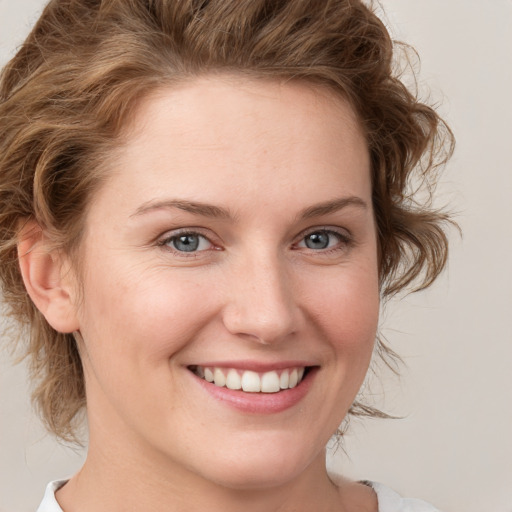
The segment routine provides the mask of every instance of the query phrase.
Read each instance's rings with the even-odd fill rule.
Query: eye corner
[[[320,226],[309,229],[301,234],[297,242],[292,245],[292,250],[300,250],[304,249],[311,253],[316,253],[324,255],[334,252],[341,252],[345,251],[353,245],[354,241],[352,235],[345,229],[328,226]],[[312,243],[308,244],[308,237]]]
[[[197,257],[202,253],[219,249],[218,245],[211,241],[211,237],[196,229],[187,228],[168,232],[163,235],[157,240],[156,245],[164,250],[180,257]]]

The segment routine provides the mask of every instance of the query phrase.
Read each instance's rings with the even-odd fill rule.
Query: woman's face
[[[82,298],[76,316],[84,341],[81,350],[85,372],[92,450],[167,467],[174,472],[235,487],[275,485],[294,478],[323,457],[323,448],[346,414],[366,373],[373,347],[379,308],[376,234],[372,206],[368,151],[363,136],[349,104],[329,91],[298,83],[284,84],[230,77],[202,78],[176,88],[163,89],[142,103],[124,143],[116,155],[110,176],[91,202],[83,245],[84,267]]]

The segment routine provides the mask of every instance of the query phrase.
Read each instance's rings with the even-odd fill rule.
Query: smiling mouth
[[[261,372],[231,368],[205,367],[194,365],[188,367],[196,376],[218,387],[241,391],[251,393],[277,393],[285,390],[294,388],[301,383],[301,382],[308,373],[309,367],[295,367],[275,371]]]

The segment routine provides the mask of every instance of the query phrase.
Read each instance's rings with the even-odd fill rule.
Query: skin
[[[67,330],[79,330],[83,338],[80,347],[85,374],[90,435],[89,455],[83,468],[56,496],[65,512],[146,510],[275,511],[377,511],[376,498],[370,488],[343,480],[332,482],[325,469],[325,445],[345,416],[365,376],[372,353],[378,319],[379,302],[377,242],[371,199],[370,165],[366,143],[354,113],[346,101],[326,90],[301,83],[279,83],[226,76],[201,78],[181,86],[158,91],[143,101],[114,158],[108,179],[91,201],[82,248],[84,275],[69,277],[72,272],[60,272],[70,302],[65,314]],[[211,361],[249,361],[267,364],[301,360],[316,370],[305,396],[294,406],[273,414],[245,413],[211,396],[187,367]],[[187,254],[176,249],[174,235],[197,232],[201,234],[199,250]],[[328,248],[307,247],[308,234],[321,232],[328,239]],[[189,202],[212,205],[225,214],[211,217],[212,210],[191,209]]]

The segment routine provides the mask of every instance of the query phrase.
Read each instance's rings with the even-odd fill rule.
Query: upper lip
[[[241,360],[239,361],[209,361],[188,365],[188,367],[199,366],[205,368],[230,368],[241,370],[263,373],[271,371],[277,371],[292,368],[296,368],[318,366],[318,365],[311,361],[297,360],[292,360],[273,362],[267,362],[248,360]]]

